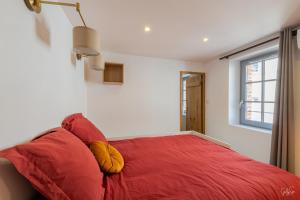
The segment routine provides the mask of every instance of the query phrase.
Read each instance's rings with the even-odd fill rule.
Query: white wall
[[[91,120],[97,124],[107,137],[114,137],[147,134],[156,134],[175,131],[179,131],[180,93],[180,78],[179,71],[184,70],[201,71],[201,64],[193,64],[182,61],[160,59],[156,58],[144,57],[118,54],[106,52],[104,55],[105,61],[120,63],[124,63],[125,73],[125,81],[123,85],[119,86],[102,84],[102,72],[89,71],[86,78],[88,82],[87,87],[88,115]]]
[[[60,7],[43,7],[42,13],[38,15],[29,11],[26,7],[23,1],[17,0],[1,1],[0,25],[1,23],[0,40],[0,55],[1,59],[0,74],[0,149],[28,140],[47,129],[59,126],[62,119],[67,115],[73,112],[85,112],[86,108],[86,95],[82,63],[76,66],[72,65],[70,54],[72,47],[72,26]]]
[[[269,158],[271,141],[271,134],[265,132],[261,132],[254,129],[247,129],[243,127],[229,124],[229,60],[225,60],[221,61],[217,60],[213,60],[205,65],[206,67],[207,75],[206,86],[207,84],[206,93],[206,128],[207,134],[214,137],[225,141],[232,145],[233,148],[242,154],[250,157],[259,161],[268,162]]]
[[[229,109],[232,102],[233,98],[227,95],[230,95],[229,86],[233,87],[234,81],[229,81],[229,74],[235,74],[230,71],[230,67],[235,67],[231,65],[229,60],[220,61],[216,59],[205,64],[207,75],[207,103],[206,108],[207,134],[209,135],[226,141],[232,145],[234,149],[243,154],[257,160],[264,162],[269,163],[269,159],[271,144],[271,134],[265,131],[260,131],[256,129],[248,129],[244,127],[235,125],[231,125],[229,117],[232,117],[229,113]],[[295,57],[296,59],[294,75],[295,83],[294,82],[295,100],[296,134],[296,174],[300,177],[300,91],[300,51],[296,47],[296,41],[295,43]],[[274,46],[273,42],[270,46]],[[271,51],[274,47],[270,47]],[[237,80],[235,83],[239,84]]]
[[[233,146],[234,149],[242,154],[262,162],[269,163],[271,143],[271,131],[270,131],[247,127],[239,125],[239,119],[240,83],[240,61],[256,55],[273,51],[278,49],[278,42],[275,42],[262,46],[231,58],[230,60],[221,60],[216,59],[204,64],[207,72],[207,101],[206,110],[207,134],[226,141]]]

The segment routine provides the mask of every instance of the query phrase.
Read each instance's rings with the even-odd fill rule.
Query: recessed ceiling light
[[[204,39],[203,37],[203,42],[208,42],[209,39],[206,37]]]
[[[152,29],[148,26],[145,26],[144,31],[146,32],[150,32],[151,30]]]

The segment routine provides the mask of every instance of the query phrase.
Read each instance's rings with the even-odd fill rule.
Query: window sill
[[[272,134],[272,130],[270,130],[259,128],[249,126],[238,124],[230,124],[231,126],[239,128],[247,129],[253,131],[259,132],[267,134],[271,134],[270,135]]]

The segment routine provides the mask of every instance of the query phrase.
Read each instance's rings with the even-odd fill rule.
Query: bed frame
[[[0,200],[33,200],[37,193],[26,179],[18,173],[12,164],[8,161],[0,158]],[[226,148],[232,148],[228,143],[221,141],[200,133],[193,131],[185,131],[183,132],[171,133],[156,135],[145,135],[133,136],[113,138],[110,138],[109,141],[128,139],[143,137],[153,137],[170,135],[174,135],[191,134],[201,138],[215,143]]]

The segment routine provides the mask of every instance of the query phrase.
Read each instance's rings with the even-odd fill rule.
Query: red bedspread
[[[171,136],[151,138],[143,138],[110,142],[123,154],[125,161],[125,166],[121,174],[105,176],[106,200],[120,200],[124,199],[135,200],[150,199],[206,200],[300,200],[300,179],[284,171],[266,164],[261,163],[240,155],[233,151],[222,147],[193,135],[183,135],[181,136]]]

